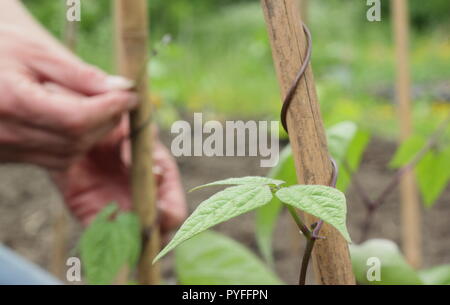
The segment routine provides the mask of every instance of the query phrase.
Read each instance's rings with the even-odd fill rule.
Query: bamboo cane
[[[298,228],[297,224],[293,221],[291,223],[290,221],[291,227],[291,251],[294,253],[298,253],[302,250],[301,249],[302,240],[298,238]],[[309,5],[308,0],[299,0],[299,3],[301,20],[306,24],[308,23],[308,11]]]
[[[397,72],[396,83],[396,93],[398,118],[400,123],[400,133],[399,142],[402,142],[410,136],[412,132],[411,107],[410,86],[409,53],[409,34],[408,5],[406,0],[392,0],[393,18],[393,27],[396,49],[396,68]],[[421,248],[421,223],[420,206],[413,172],[410,171],[402,177],[400,184],[401,205],[402,243],[404,253],[408,262],[417,268],[420,267],[422,259]]]
[[[77,22],[73,21],[69,21],[66,19],[65,27],[64,40],[65,44],[71,51],[75,52],[77,43]]]
[[[308,20],[309,12],[308,14],[309,6],[309,1],[307,0],[300,0],[300,12],[302,21],[306,24],[308,24]]]
[[[65,263],[65,259],[67,255],[67,249],[66,245],[68,233],[68,220],[67,213],[64,206],[59,205],[55,207],[54,216],[54,220],[52,228],[53,234],[53,245],[51,255],[52,259],[51,260],[50,270],[55,276],[59,277],[63,276],[63,274]],[[77,40],[77,22],[72,22],[65,18],[64,38],[64,42],[67,48],[74,52],[75,52]]]
[[[62,205],[57,205],[59,206],[55,207],[54,216],[52,227],[53,235],[53,243],[51,251],[51,260],[50,269],[52,273],[57,277],[62,277],[64,272],[65,260],[67,256],[67,249],[66,245],[68,233],[67,213],[65,209]]]
[[[312,70],[309,66],[298,87],[288,112],[288,124],[298,180],[299,184],[328,184],[332,175],[332,167],[327,147],[326,139],[314,83]],[[298,3],[294,0],[261,0],[270,38],[275,66],[283,97],[287,94],[302,63],[306,48],[306,39],[301,26],[302,22],[299,13]],[[313,251],[313,263],[316,281],[321,284],[354,284],[355,282],[350,259],[348,246],[345,240],[332,226],[324,224],[320,233],[327,239],[318,241]],[[308,226],[317,221],[315,217],[305,214],[305,219]]]
[[[141,223],[144,240],[142,253],[138,268],[138,281],[143,284],[158,284],[160,279],[158,264],[152,266],[152,260],[159,251],[160,244],[159,229],[157,222],[155,183],[152,171],[152,131],[149,122],[152,112],[152,107],[148,95],[146,67],[148,60],[148,25],[147,0],[115,0],[115,7],[117,51],[117,61],[119,70],[122,75],[136,82],[136,90],[139,96],[140,104],[137,110],[132,112],[130,116],[130,127],[132,131],[139,131],[132,135],[132,158],[131,183],[133,206],[139,217]]]

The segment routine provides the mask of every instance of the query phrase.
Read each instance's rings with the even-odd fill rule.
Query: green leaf
[[[282,202],[293,206],[301,210],[319,218],[336,228],[348,242],[352,242],[348,233],[346,225],[346,211],[347,211],[345,195],[337,189],[320,185],[295,185],[278,190],[275,194]]]
[[[292,150],[290,145],[287,145],[280,154],[279,161],[277,166],[273,167],[268,174],[268,177],[276,180],[277,181],[283,181],[288,184],[292,185],[297,183],[297,179],[296,175],[295,164],[292,155]]]
[[[167,246],[158,254],[154,261],[155,262],[165,255],[179,244],[201,232],[213,226],[255,209],[268,203],[273,197],[269,186],[257,184],[249,184],[230,187],[214,195],[200,204],[197,208],[184,223]]]
[[[80,239],[79,246],[82,263],[86,277],[86,281],[90,284],[111,284],[114,280],[120,270],[127,265],[132,269],[136,263],[140,252],[140,231],[138,218],[133,213],[119,213],[117,205],[113,204],[107,206],[100,212],[92,223],[85,231]]]
[[[211,186],[224,185],[243,185],[247,184],[262,185],[274,185],[278,186],[285,183],[284,181],[272,179],[267,177],[251,176],[246,176],[248,177],[231,178],[214,182],[199,186],[196,187],[190,190],[190,192],[203,188]]]
[[[415,171],[420,192],[421,192],[425,206],[429,207],[433,205],[445,188],[450,179],[450,147],[447,147],[439,151],[431,150],[425,154],[415,167]],[[414,135],[405,141],[404,141],[397,151],[394,157],[390,163],[390,167],[398,168],[403,166],[410,162],[414,157],[425,145],[427,140],[423,137],[418,135]]]
[[[345,161],[348,165],[351,171],[352,172],[356,172],[359,167],[364,152],[370,140],[370,134],[364,131],[358,130],[353,139],[348,149],[346,154]],[[352,178],[350,173],[346,170],[342,161],[337,161],[340,168],[341,169],[339,173],[336,188],[343,192],[345,192],[350,184]]]
[[[178,247],[175,252],[175,268],[180,284],[187,285],[272,285],[282,284],[281,280],[271,271],[250,251],[245,247],[233,240],[218,233],[208,231],[202,233],[187,241]]]
[[[362,158],[362,156],[370,140],[370,134],[367,132],[359,129],[355,123],[349,121],[345,121],[332,126],[333,127],[328,128],[327,133],[328,145],[330,153],[336,161],[339,168],[339,173],[336,188],[344,192],[346,191],[351,181],[351,175],[346,168],[347,164],[351,171],[351,172],[355,172],[358,168]]]
[[[344,169],[343,160],[345,160],[352,171],[356,171],[359,166],[363,154],[370,139],[370,134],[365,131],[361,130],[352,122],[347,121],[339,123],[328,128],[327,132],[329,148],[330,152],[340,168],[336,188],[343,192],[348,188],[351,180],[350,174]],[[258,246],[265,260],[271,264],[273,263],[272,246],[272,238],[277,220],[282,209],[282,205],[276,197],[270,203],[260,208],[256,212],[256,237]],[[295,167],[291,146],[287,145],[280,154],[280,160],[277,166],[269,172],[268,177],[275,179],[286,181],[286,184],[293,185],[297,183]]]
[[[450,285],[450,264],[446,264],[448,265],[437,266],[429,269],[419,271],[419,275],[423,282],[428,285]]]
[[[127,212],[125,213],[120,213],[117,217],[115,221],[117,225],[116,228],[117,231],[116,234],[121,235],[120,239],[123,246],[122,251],[126,250],[128,259],[128,264],[132,267],[136,265],[140,256],[141,252],[141,235],[140,226],[138,218],[134,213]]]
[[[257,209],[256,214],[255,227],[256,225],[256,241],[259,249],[264,259],[269,265],[273,266],[274,262],[272,248],[273,233],[275,229],[276,223],[283,206],[279,200],[274,197],[269,203]]]
[[[397,150],[393,158],[390,162],[389,166],[392,168],[399,168],[405,165],[410,162],[417,153],[423,148],[426,143],[426,139],[423,137],[418,135],[414,135],[404,141]]]
[[[445,189],[450,179],[450,146],[440,152],[432,151],[428,152],[416,166],[416,172],[418,185],[424,201],[425,206],[430,207],[433,205],[440,195]]]
[[[405,260],[401,254],[396,244],[391,241],[382,239],[373,239],[365,242],[360,245],[350,245],[350,249],[353,269],[357,282],[361,284],[380,285],[418,285],[423,284],[417,273]],[[369,281],[367,275],[369,270],[372,266],[369,262],[369,258],[375,258],[380,260],[380,281]]]
[[[345,121],[334,125],[327,129],[327,134],[328,148],[332,156],[337,160],[344,160],[349,146],[352,140],[356,134],[358,129],[356,124],[350,121]]]
[[[258,247],[263,257],[272,266],[273,262],[272,243],[273,233],[278,218],[283,206],[275,196],[269,204],[264,205],[256,210],[255,233]],[[295,167],[290,145],[287,145],[280,154],[280,159],[278,164],[276,167],[272,168],[268,175],[271,178],[286,181],[287,184],[296,184],[296,176]]]

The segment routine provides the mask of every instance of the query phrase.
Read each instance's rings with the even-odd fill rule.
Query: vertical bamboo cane
[[[50,270],[55,276],[60,277],[63,275],[67,250],[66,245],[68,232],[67,213],[64,206],[58,205],[55,209],[54,216],[55,214],[53,225],[53,244],[51,256],[52,257],[51,261]],[[65,44],[71,51],[75,51],[76,47],[77,27],[77,22],[72,22],[65,18],[64,39]],[[65,4],[63,8],[66,8]]]
[[[300,253],[298,252],[302,250],[301,249],[302,240],[298,238],[299,231],[298,228],[297,224],[293,221],[291,221],[291,251],[293,251],[293,253]],[[308,0],[299,0],[300,6],[299,4],[301,20],[306,24],[308,23],[308,12],[309,4]]]
[[[409,56],[409,34],[408,5],[406,0],[392,0],[393,17],[393,26],[396,48],[396,68],[397,72],[396,85],[397,110],[400,124],[400,136],[399,141],[402,142],[412,134],[411,108],[410,85]],[[420,267],[422,259],[421,252],[421,222],[420,207],[413,171],[407,173],[402,177],[400,186],[401,202],[401,208],[402,238],[403,250],[408,261],[416,268]]]
[[[77,43],[77,22],[73,21],[73,22],[66,20],[64,38],[65,45],[72,51],[75,52]]]
[[[308,24],[308,19],[309,13],[308,15],[309,5],[309,1],[307,0],[300,0],[300,10],[301,18],[305,24]]]
[[[288,127],[296,168],[298,183],[303,184],[329,184],[332,173],[332,168],[326,142],[325,132],[320,113],[311,67],[308,68],[298,87],[288,112]],[[275,66],[283,97],[286,95],[302,63],[306,48],[306,39],[301,24],[298,5],[296,0],[261,0],[270,38]],[[324,224],[320,233],[327,238],[317,242],[313,251],[313,262],[316,280],[319,284],[354,284],[355,282],[350,259],[348,245],[342,236],[330,225]],[[306,224],[310,225],[318,220],[310,215],[305,215]]]
[[[157,216],[155,186],[155,182],[152,170],[153,166],[152,153],[152,135],[151,124],[148,123],[152,113],[152,107],[148,95],[146,67],[148,59],[148,25],[147,0],[115,0],[116,35],[117,39],[118,66],[121,74],[135,81],[138,95],[140,100],[140,105],[137,110],[131,113],[130,120],[131,130],[139,130],[132,138],[132,167],[131,171],[133,207],[139,216],[144,237],[143,249],[138,268],[138,279],[141,284],[159,284],[159,268],[157,264],[152,266],[152,260],[159,251],[160,244],[159,229],[157,222]]]
[[[63,276],[65,263],[65,259],[67,255],[67,249],[66,245],[68,232],[67,213],[63,205],[59,205],[55,207],[54,216],[52,227],[53,235],[53,243],[51,251],[51,260],[50,269],[52,273],[58,278]]]

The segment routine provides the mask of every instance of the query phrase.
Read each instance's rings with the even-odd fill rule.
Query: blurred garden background
[[[280,97],[274,71],[268,39],[259,1],[251,0],[169,0],[151,0],[149,6],[151,21],[151,47],[154,51],[150,66],[152,98],[159,107],[161,124],[168,126],[181,114],[201,110],[208,111],[213,117],[278,118]],[[308,6],[307,17],[313,36],[313,56],[312,61],[323,117],[327,126],[343,120],[352,120],[386,137],[393,138],[398,130],[394,110],[394,82],[395,76],[394,49],[390,18],[389,1],[383,0],[381,22],[368,22],[366,18],[367,1],[311,0]],[[449,108],[450,92],[450,56],[449,23],[450,2],[446,0],[421,1],[411,0],[410,4],[411,20],[411,67],[413,90],[415,129],[428,133]],[[84,59],[109,71],[114,71],[114,40],[112,18],[112,0],[83,0],[82,5],[82,21],[80,25],[77,52]],[[64,11],[60,1],[48,0],[33,1],[29,0],[25,2],[38,19],[58,37],[62,37],[64,28]]]
[[[192,112],[202,112],[205,120],[218,119],[278,120],[281,100],[262,11],[258,0],[149,0],[152,54],[149,66],[152,100],[155,104],[163,141],[170,146],[170,125],[178,119],[192,120]],[[399,130],[395,105],[395,52],[390,15],[390,1],[382,0],[381,22],[369,22],[366,17],[368,7],[364,0],[308,0],[307,22],[313,34],[313,49],[312,64],[324,122],[327,127],[343,121],[353,121],[373,136],[364,154],[356,179],[362,182],[371,193],[379,193],[395,172],[387,166],[396,150]],[[450,0],[410,0],[411,34],[410,54],[414,127],[414,134],[429,135],[450,111]],[[63,201],[44,172],[31,166],[5,165],[0,169],[0,241],[35,262],[47,268],[51,265],[52,229],[52,210]],[[81,22],[78,29],[77,54],[89,62],[114,74],[114,38],[111,0],[82,0]],[[259,158],[182,157],[177,159],[186,189],[219,179],[249,175],[267,175],[267,169],[259,168]],[[450,263],[450,245],[446,241],[450,232],[448,224],[450,190],[448,186],[432,209],[423,208],[424,236],[424,267]],[[285,233],[292,229],[288,215],[283,214],[274,237],[275,267],[282,280],[293,284],[297,279],[298,254],[292,251],[293,235]],[[47,0],[23,0],[31,12],[56,36],[63,40],[65,24],[65,1]],[[370,237],[381,237],[400,242],[399,196],[395,193],[378,213]],[[243,243],[257,252],[252,215],[246,215],[219,226],[219,230]],[[365,215],[364,207],[357,202],[354,187],[347,192],[349,207],[349,231],[352,236],[358,237],[360,226]],[[69,253],[73,254],[81,227],[71,220]],[[203,192],[188,194],[188,202],[191,210],[211,193]],[[170,262],[164,261],[164,271],[169,283],[173,273]]]

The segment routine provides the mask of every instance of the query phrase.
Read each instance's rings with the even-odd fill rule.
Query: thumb
[[[37,56],[30,56],[28,63],[31,68],[38,74],[40,78],[48,80],[81,94],[90,96],[104,93],[116,90],[130,90],[134,85],[133,81],[127,79],[120,76],[111,76],[99,69],[95,67],[85,63],[71,54],[65,54],[61,52],[50,51],[46,50]]]

